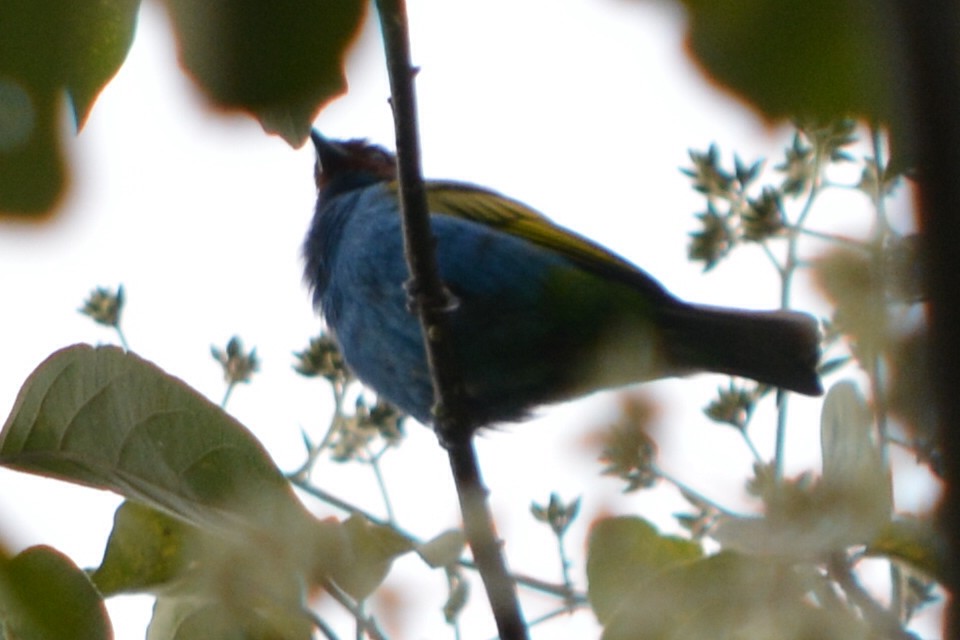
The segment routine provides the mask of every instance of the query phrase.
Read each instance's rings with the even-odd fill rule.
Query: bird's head
[[[311,139],[316,151],[315,180],[318,191],[324,198],[382,181],[393,181],[397,178],[396,160],[393,154],[379,146],[371,144],[362,139],[340,140],[330,140],[314,129],[311,133]]]

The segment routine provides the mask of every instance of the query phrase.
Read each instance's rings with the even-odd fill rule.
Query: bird
[[[681,301],[643,270],[591,240],[558,225],[529,206],[492,190],[463,181],[427,180],[425,188],[439,274],[453,301],[448,312],[453,355],[462,384],[460,397],[469,430],[526,420],[539,406],[566,401],[598,391],[661,378],[709,372],[749,378],[763,384],[810,395],[823,393],[818,373],[820,333],[817,321],[809,314],[786,310],[756,311],[700,305]],[[316,205],[303,248],[304,280],[350,371],[377,395],[426,426],[433,424],[434,391],[419,322],[409,306],[395,154],[364,139],[332,140],[314,129]]]

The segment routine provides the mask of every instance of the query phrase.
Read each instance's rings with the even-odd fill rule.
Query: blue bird
[[[450,316],[453,346],[473,427],[522,420],[538,405],[562,401],[599,390],[658,378],[707,371],[746,377],[766,384],[811,395],[823,393],[818,376],[819,334],[815,320],[807,314],[785,311],[748,311],[689,304],[674,297],[647,273],[591,241],[558,226],[528,206],[487,189],[458,181],[427,181],[426,191],[441,278],[457,302]],[[314,216],[304,244],[305,278],[350,370],[378,394],[425,425],[432,422],[433,391],[418,320],[409,310],[404,284],[408,277],[404,256],[394,154],[362,140],[334,141],[314,131],[311,136],[318,157],[315,172],[318,195]]]

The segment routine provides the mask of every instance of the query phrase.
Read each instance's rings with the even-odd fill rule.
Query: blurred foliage
[[[563,503],[558,494],[552,492],[547,505],[532,503],[531,512],[536,520],[548,524],[552,530],[558,537],[564,534],[579,513],[580,503],[580,497],[567,504]]]
[[[278,134],[291,144],[300,144],[309,134],[311,123],[324,105],[347,89],[343,63],[345,52],[356,34],[365,14],[366,3],[359,0],[278,0],[268,3],[257,0],[233,0],[229,2],[209,2],[194,0],[166,0],[177,39],[180,61],[214,104],[224,108],[247,111],[259,120],[267,132]]]
[[[869,122],[883,122],[898,131],[903,125],[900,102],[905,95],[903,52],[899,49],[900,36],[890,3],[860,0],[680,0],[689,15],[688,48],[694,59],[714,82],[737,93],[770,120],[802,117],[827,121],[853,116]]]
[[[248,353],[244,349],[240,337],[234,336],[229,339],[225,349],[221,349],[215,345],[211,345],[211,354],[214,360],[220,364],[223,370],[224,379],[227,384],[223,398],[221,402],[221,407],[225,407],[236,385],[249,383],[255,373],[259,370],[260,362],[256,354],[256,349],[251,349]]]
[[[657,447],[649,432],[655,413],[655,407],[652,401],[644,396],[629,396],[623,402],[620,418],[610,426],[605,436],[600,460],[605,466],[602,473],[618,477],[627,482],[626,492],[652,487],[658,478],[655,463]]]
[[[658,468],[650,405],[628,402],[603,447],[604,470],[637,491],[663,480],[675,486],[695,511],[677,518],[693,539],[665,535],[637,516],[602,518],[592,526],[586,564],[589,600],[608,638],[864,638],[897,634],[920,608],[936,598],[944,544],[927,517],[906,517],[892,511],[888,447],[900,445],[937,472],[939,457],[934,411],[925,380],[925,331],[904,321],[923,299],[921,242],[890,227],[883,214],[883,201],[901,187],[910,152],[901,102],[906,96],[899,33],[886,5],[857,0],[750,0],[746,2],[683,0],[689,18],[688,49],[711,80],[737,93],[770,120],[797,118],[797,133],[766,181],[764,160],[724,162],[718,146],[692,152],[686,173],[705,201],[688,255],[709,271],[744,244],[762,247],[781,277],[783,306],[789,306],[790,281],[812,260],[818,285],[837,311],[825,326],[834,355],[823,368],[833,374],[855,364],[870,380],[869,394],[846,382],[830,389],[821,418],[822,473],[784,477],[779,447],[772,462],[761,455],[749,439],[755,405],[772,390],[731,384],[705,410],[711,420],[737,428],[757,460],[747,487],[760,504],[756,514],[738,514],[706,498]],[[286,478],[243,426],[182,382],[137,356],[112,348],[71,347],[53,354],[27,380],[0,435],[0,465],[117,492],[129,500],[119,507],[101,566],[88,575],[55,550],[39,546],[0,560],[0,627],[3,637],[110,638],[102,596],[132,591],[158,594],[149,640],[232,637],[304,639],[324,623],[305,610],[310,593],[325,589],[357,618],[357,629],[379,637],[360,604],[381,584],[396,558],[415,549],[429,566],[444,570],[449,591],[441,610],[452,625],[466,601],[462,533],[451,529],[423,543],[402,532],[394,520],[379,462],[403,437],[403,416],[359,389],[329,338],[321,336],[297,355],[297,372],[329,382],[336,407],[327,432],[316,441],[305,432],[306,462]],[[120,67],[132,42],[139,3],[133,0],[70,3],[51,0],[9,0],[0,4],[0,212],[33,217],[53,209],[69,180],[58,130],[62,97],[66,95],[79,129],[101,90]],[[210,1],[166,0],[183,66],[217,108],[245,111],[293,145],[301,143],[318,111],[346,88],[342,61],[363,20],[366,3],[355,0]],[[871,239],[828,238],[834,248],[816,257],[799,255],[798,240],[811,234],[808,218],[837,163],[859,163],[860,180],[850,186],[869,197],[878,215]],[[309,483],[320,457],[366,464],[379,481],[388,517],[378,520]],[[856,580],[860,561],[867,556],[890,561],[893,607],[884,610]],[[229,388],[252,377],[259,359],[236,338],[212,354],[223,367]],[[123,290],[96,289],[80,310],[120,335]],[[547,504],[531,510],[560,539],[580,510],[579,499],[565,505],[554,493]],[[343,521],[316,518],[296,499],[291,484],[352,513]],[[874,125],[874,155],[860,157],[854,150],[858,119]],[[549,591],[564,599],[564,612],[578,604],[560,545],[565,582]],[[884,126],[897,156],[883,159],[877,133]],[[708,556],[700,542],[707,538],[722,551]]]
[[[98,287],[92,291],[89,297],[84,301],[84,305],[78,311],[87,316],[99,324],[115,329],[119,329],[121,325],[121,316],[125,300],[124,290],[121,284],[115,292],[105,287]]]
[[[107,596],[123,593],[150,592],[159,592],[180,575],[187,572],[193,562],[202,561],[192,540],[200,534],[199,530],[191,527],[185,522],[138,502],[126,501],[115,511],[113,527],[100,566],[91,573],[91,578],[101,593]]]
[[[866,0],[762,0],[714,2],[699,0],[681,0],[689,15],[688,49],[711,80],[741,95],[770,120],[798,117],[824,121],[851,116],[889,125],[898,143],[908,139],[902,116],[904,74],[898,27],[886,2],[871,3]],[[364,18],[367,4],[358,0],[308,0],[205,2],[194,0],[165,0],[177,41],[180,62],[214,105],[224,109],[245,111],[259,120],[266,130],[297,146],[308,136],[310,123],[327,103],[346,89],[343,59]],[[0,7],[0,140],[0,212],[35,215],[52,209],[66,184],[67,174],[59,139],[57,104],[64,91],[69,95],[78,127],[84,122],[99,92],[120,67],[133,39],[139,0],[111,0],[89,3],[23,0],[9,0]]]
[[[790,308],[793,280],[806,269],[832,306],[833,316],[824,320],[822,376],[835,376],[856,369],[869,381],[865,388],[846,379],[832,384],[823,403],[820,429],[821,469],[787,477],[783,472],[785,405],[778,400],[777,440],[772,460],[752,442],[756,407],[774,390],[750,381],[731,380],[703,410],[711,422],[736,428],[756,461],[744,488],[760,503],[754,513],[738,513],[698,492],[659,466],[648,417],[629,404],[612,425],[601,456],[606,472],[623,479],[627,491],[651,487],[661,480],[674,486],[694,510],[676,517],[694,541],[709,540],[721,553],[670,567],[668,551],[651,579],[638,579],[625,588],[607,584],[620,571],[635,577],[649,571],[650,559],[640,556],[631,564],[629,550],[618,553],[607,570],[596,569],[609,554],[604,545],[627,544],[600,536],[591,542],[588,559],[591,603],[605,627],[604,638],[823,638],[912,637],[906,629],[915,613],[940,597],[945,567],[945,542],[929,514],[908,516],[894,512],[890,447],[903,447],[936,475],[940,460],[935,411],[927,383],[925,332],[919,307],[924,301],[922,240],[909,232],[899,232],[886,216],[886,201],[904,186],[907,163],[887,156],[889,147],[880,129],[868,131],[851,119],[832,121],[801,119],[790,143],[768,173],[765,160],[725,159],[716,145],[690,152],[690,165],[682,170],[705,201],[688,249],[689,258],[713,270],[743,246],[759,246],[781,281],[781,307]],[[838,236],[815,229],[813,220],[837,214],[821,204],[821,196],[830,189],[859,193],[874,217],[867,239]],[[890,568],[889,584],[861,584],[864,557],[886,559]],[[670,548],[651,527],[632,524],[635,536],[644,536],[644,549]]]
[[[764,161],[760,160],[747,163],[734,154],[732,168],[726,166],[716,145],[712,145],[704,152],[693,150],[689,153],[692,166],[680,170],[691,179],[693,189],[705,196],[706,210],[696,214],[702,228],[692,233],[688,253],[691,260],[704,263],[704,270],[711,270],[741,244],[750,243],[765,245],[776,239],[790,240],[795,237],[813,201],[823,187],[823,173],[829,165],[852,160],[847,148],[856,141],[855,130],[857,123],[849,119],[831,122],[799,121],[791,145],[784,150],[784,159],[773,168],[781,177],[778,184],[760,184]],[[808,204],[792,216],[788,208],[799,202]],[[791,268],[789,264],[777,264],[779,271]]]
[[[295,497],[290,486],[258,442],[235,420],[178,380],[132,354],[112,347],[93,348],[80,345],[56,352],[28,378],[0,435],[0,465],[112,491],[129,498],[118,510],[102,564],[90,574],[97,589],[80,573],[101,607],[101,594],[147,592],[159,596],[148,638],[309,638],[313,622],[303,611],[304,590],[333,585],[360,599],[367,595],[385,578],[393,558],[414,548],[411,542],[392,528],[356,515],[342,523],[314,518]],[[0,591],[0,620],[9,625],[25,625],[31,609],[19,605],[19,591]],[[59,579],[40,572],[35,583],[24,584],[32,598],[55,598]],[[238,339],[223,354],[226,360],[245,358]],[[62,616],[51,624],[67,624],[71,617]],[[107,637],[58,635],[50,637]]]
[[[635,556],[617,554],[606,571],[598,571],[604,582],[599,584],[615,596],[614,601],[601,607],[605,640],[696,640],[703,639],[799,640],[804,639],[835,640],[868,639],[869,627],[852,612],[837,608],[816,607],[806,596],[811,578],[789,564],[774,559],[725,552],[701,558],[681,540],[660,536],[655,530],[642,528],[638,522],[632,532],[618,532],[612,543],[628,538],[640,553]],[[591,556],[601,549],[607,537],[594,534],[591,538]],[[624,576],[623,582],[605,585],[612,575]],[[590,596],[596,610],[600,602]],[[591,579],[591,595],[595,588]]]
[[[48,211],[56,204],[68,178],[59,139],[59,126],[62,119],[60,105],[64,95],[68,98],[77,127],[82,126],[100,90],[119,68],[132,41],[139,0],[107,0],[99,2],[63,2],[55,0],[5,0],[0,6],[0,212],[36,215]]]
[[[555,597],[559,616],[589,605],[603,626],[605,638],[861,638],[904,635],[913,615],[940,597],[945,544],[926,516],[905,516],[893,511],[889,447],[902,446],[936,471],[939,457],[930,404],[923,401],[923,326],[903,325],[924,298],[915,278],[920,245],[913,236],[899,234],[882,218],[883,202],[903,184],[875,146],[873,156],[862,155],[853,122],[803,123],[769,173],[764,160],[726,162],[717,146],[692,154],[686,172],[725,232],[721,251],[695,236],[691,257],[718,268],[730,253],[748,245],[762,247],[783,283],[782,302],[789,306],[789,283],[799,270],[810,268],[836,312],[824,325],[825,376],[858,366],[872,382],[867,392],[847,380],[832,385],[824,402],[820,424],[821,470],[785,477],[778,448],[770,460],[751,441],[758,404],[772,399],[772,388],[732,379],[704,409],[710,421],[736,429],[756,461],[744,488],[757,506],[753,513],[737,513],[665,471],[657,462],[657,405],[643,393],[626,395],[602,442],[602,473],[620,479],[628,492],[665,484],[673,487],[691,508],[675,517],[682,535],[665,535],[638,516],[599,517],[592,523],[586,560],[587,589],[579,588],[564,539],[581,511],[581,498],[566,502],[553,492],[546,503],[531,503],[532,518],[548,526],[556,540],[561,580],[553,583],[516,575],[517,581]],[[240,423],[181,382],[127,350],[77,345],[55,353],[28,378],[0,435],[0,465],[117,492],[128,499],[117,511],[102,563],[74,587],[93,594],[93,611],[108,597],[122,593],[151,593],[158,598],[147,636],[152,640],[231,637],[303,639],[326,624],[311,608],[311,594],[326,592],[344,607],[368,636],[384,637],[364,605],[377,594],[397,559],[415,550],[429,570],[442,572],[448,591],[445,602],[435,602],[437,613],[455,628],[470,594],[462,530],[450,528],[422,541],[399,527],[380,460],[403,442],[405,417],[367,391],[351,375],[330,336],[320,334],[294,355],[293,370],[330,390],[335,410],[320,436],[304,428],[305,460],[299,469],[285,476]],[[879,222],[867,240],[838,237],[809,229],[821,193],[834,188],[853,189],[875,205]],[[364,465],[378,482],[385,519],[347,503],[314,483],[312,476],[319,461]],[[210,351],[223,370],[227,389],[250,380],[259,367],[259,357],[236,337]],[[94,289],[80,311],[122,336],[123,287]],[[860,564],[866,557],[889,561],[892,610],[883,609],[876,585],[860,585]],[[0,589],[0,620],[14,626],[36,614],[14,591]],[[318,519],[295,498],[294,487],[350,514],[344,519]],[[854,184],[838,184],[830,174],[837,164],[860,166],[860,179]],[[829,248],[808,259],[807,239]],[[55,578],[42,589],[62,589]],[[877,376],[879,362],[890,376]]]
[[[663,536],[649,523],[638,517],[606,518],[594,524],[591,530],[588,543],[587,575],[589,583],[589,598],[594,611],[601,622],[607,624],[627,599],[646,582],[671,567],[683,565],[702,557],[703,552],[699,544],[674,536]]]
[[[345,385],[353,380],[353,376],[349,371],[335,342],[329,335],[324,334],[310,339],[308,347],[301,351],[293,353],[298,360],[294,367],[296,372],[306,377],[322,376],[336,388],[342,389]]]
[[[755,390],[750,390],[737,386],[731,381],[727,389],[719,389],[717,397],[704,409],[705,415],[715,422],[732,426],[742,432],[745,431],[752,415],[758,398]]]
[[[67,185],[69,171],[63,154],[60,106],[64,94],[69,100],[77,129],[81,128],[101,91],[120,68],[133,41],[140,0],[102,0],[94,2],[65,2],[61,0],[6,0],[0,4],[0,212],[31,218],[53,210]],[[292,145],[301,145],[321,108],[346,90],[343,59],[364,18],[367,3],[357,0],[283,0],[267,3],[256,0],[209,2],[202,0],[166,0],[177,42],[180,62],[216,107],[244,111],[258,119],[268,133],[278,134]]]
[[[27,549],[13,557],[0,559],[0,637],[7,639],[80,640],[109,640],[113,635],[102,596],[96,590],[87,575],[63,554],[49,547],[36,546]]]

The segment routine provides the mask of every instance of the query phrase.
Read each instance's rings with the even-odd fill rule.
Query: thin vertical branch
[[[428,214],[426,195],[421,172],[416,106],[405,5],[403,0],[377,0],[386,53],[395,125],[405,252],[410,272],[408,292],[419,316],[434,387],[434,427],[442,445],[447,449],[463,515],[465,532],[487,592],[500,637],[505,640],[523,639],[528,636],[517,599],[515,584],[508,572],[495,534],[472,439],[476,426],[463,407],[459,372],[454,361],[450,337],[448,312],[454,304],[440,279]]]
[[[447,448],[459,498],[465,533],[489,600],[501,640],[522,640],[528,637],[527,629],[517,599],[515,582],[508,572],[495,534],[492,517],[486,501],[487,491],[483,484],[472,441],[468,441],[459,445]]]
[[[823,185],[823,155],[821,146],[818,142],[815,152],[815,165],[812,179],[804,206],[788,233],[786,258],[781,271],[781,309],[789,309],[792,303],[792,294],[793,278],[800,261],[798,255],[799,230],[803,228]],[[788,413],[788,401],[789,393],[783,389],[776,390],[777,419],[774,462],[774,476],[778,480],[783,480],[786,450],[786,437]]]
[[[391,525],[395,525],[396,521],[395,516],[385,480],[382,471],[379,461],[381,457],[387,449],[385,448],[375,455],[369,455],[369,463],[374,473],[379,490],[384,503],[388,521]]]

